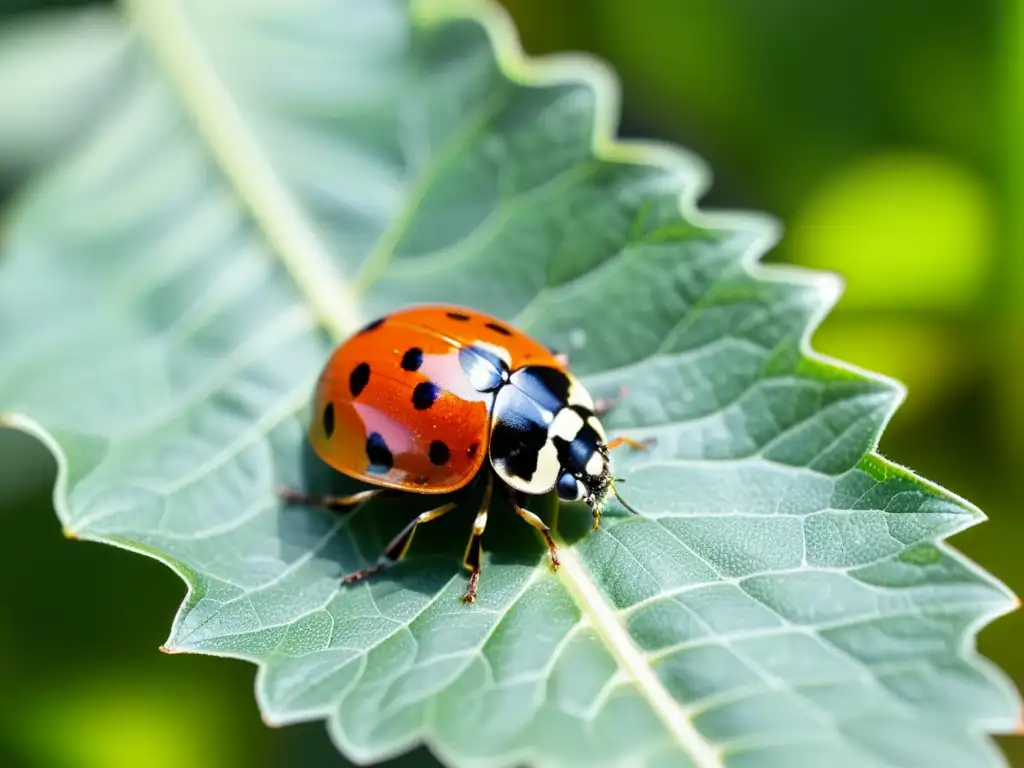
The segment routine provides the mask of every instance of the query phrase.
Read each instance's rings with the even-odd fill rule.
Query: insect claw
[[[391,563],[388,561],[382,561],[370,566],[359,570],[342,577],[340,581],[344,584],[358,583],[378,573],[388,567]]]
[[[480,574],[480,570],[478,569],[471,574],[467,590],[461,599],[462,603],[468,605],[476,602],[476,598]]]
[[[275,486],[275,492],[276,496],[285,501],[291,501],[303,494],[285,486]]]
[[[605,415],[616,407],[627,397],[629,390],[624,384],[614,396],[599,398],[594,401],[594,411],[599,417]]]

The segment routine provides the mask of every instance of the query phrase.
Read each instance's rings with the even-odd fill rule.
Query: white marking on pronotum
[[[553,442],[548,439],[538,453],[537,467],[530,484],[532,493],[544,493],[552,488],[556,482],[561,469],[557,448]]]
[[[500,478],[509,485],[517,490],[533,495],[541,495],[548,492],[555,485],[561,468],[556,447],[552,440],[547,440],[538,452],[536,469],[530,477],[522,477],[513,473],[510,469],[507,459],[500,457],[492,457],[492,465]]]
[[[548,429],[549,437],[557,437],[570,442],[575,439],[584,425],[584,420],[580,415],[570,408],[562,408],[555,416],[553,421]]]
[[[600,453],[595,451],[587,462],[585,469],[588,474],[592,476],[597,476],[601,474],[604,468],[604,460]]]
[[[574,377],[569,374],[568,404],[571,405],[581,406],[592,413],[595,409],[594,401],[589,393],[581,383]]]

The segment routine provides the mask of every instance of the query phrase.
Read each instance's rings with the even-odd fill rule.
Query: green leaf
[[[23,174],[49,161],[91,126],[126,72],[120,65],[127,36],[116,15],[105,8],[92,8],[74,13],[45,13],[6,23],[0,31],[0,70],[3,74],[3,86],[0,90],[0,179],[11,174]]]
[[[257,696],[268,723],[324,718],[341,750],[358,761],[375,761],[424,741],[450,765],[836,766],[998,766],[1003,760],[985,733],[1015,728],[1021,714],[1017,693],[973,648],[976,629],[1016,605],[1007,590],[940,541],[983,518],[975,508],[872,453],[882,428],[903,394],[896,384],[816,357],[805,340],[838,294],[834,279],[754,264],[775,238],[773,225],[760,218],[702,214],[693,205],[704,179],[699,165],[672,148],[612,142],[616,94],[610,76],[588,59],[525,62],[503,17],[488,6],[434,2],[191,0],[131,0],[124,5],[136,28],[117,102],[74,159],[39,179],[10,214],[0,288],[2,422],[37,434],[59,457],[56,508],[68,533],[159,557],[190,587],[165,648],[243,658],[258,663]],[[441,299],[485,308],[568,353],[595,396],[629,392],[606,422],[612,433],[657,439],[649,452],[615,454],[623,491],[641,516],[613,506],[592,535],[586,510],[538,500],[537,511],[557,520],[564,565],[553,574],[532,531],[508,514],[493,514],[478,605],[460,604],[466,576],[458,566],[473,509],[425,526],[408,560],[368,584],[340,588],[338,576],[371,561],[422,500],[377,504],[346,517],[279,506],[273,487],[323,482],[302,437],[311,385],[332,345],[364,321],[398,305]]]

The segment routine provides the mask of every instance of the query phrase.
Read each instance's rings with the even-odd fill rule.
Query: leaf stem
[[[250,129],[234,100],[195,38],[179,0],[121,0],[127,16],[134,21],[142,39],[146,41],[238,198],[249,211],[322,324],[335,340],[348,336],[361,324],[354,292],[333,266],[334,262],[311,221],[277,173]]]
[[[724,762],[720,753],[694,726],[688,714],[666,689],[577,557],[574,549],[559,541],[560,566],[557,573],[590,624],[612,654],[619,666],[632,681],[685,754],[696,768],[723,768]]]

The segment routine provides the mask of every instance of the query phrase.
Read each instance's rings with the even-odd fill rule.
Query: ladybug
[[[567,369],[566,360],[531,337],[482,312],[451,305],[425,305],[398,311],[368,324],[333,351],[318,380],[308,438],[319,457],[337,471],[376,487],[344,497],[315,496],[285,489],[281,492],[287,501],[335,509],[349,508],[385,493],[448,494],[464,489],[483,471],[487,482],[462,564],[472,573],[463,602],[475,602],[481,567],[481,544],[495,481],[520,517],[537,529],[547,544],[552,569],[559,567],[557,548],[547,525],[526,507],[526,498],[555,491],[560,499],[588,503],[597,529],[603,504],[615,492],[608,451],[624,443],[640,449],[644,445],[624,437],[608,442],[599,418],[613,403],[596,401]],[[450,502],[419,514],[389,543],[378,563],[342,578],[347,583],[363,580],[398,561],[407,552],[417,526],[441,516],[457,506]]]

